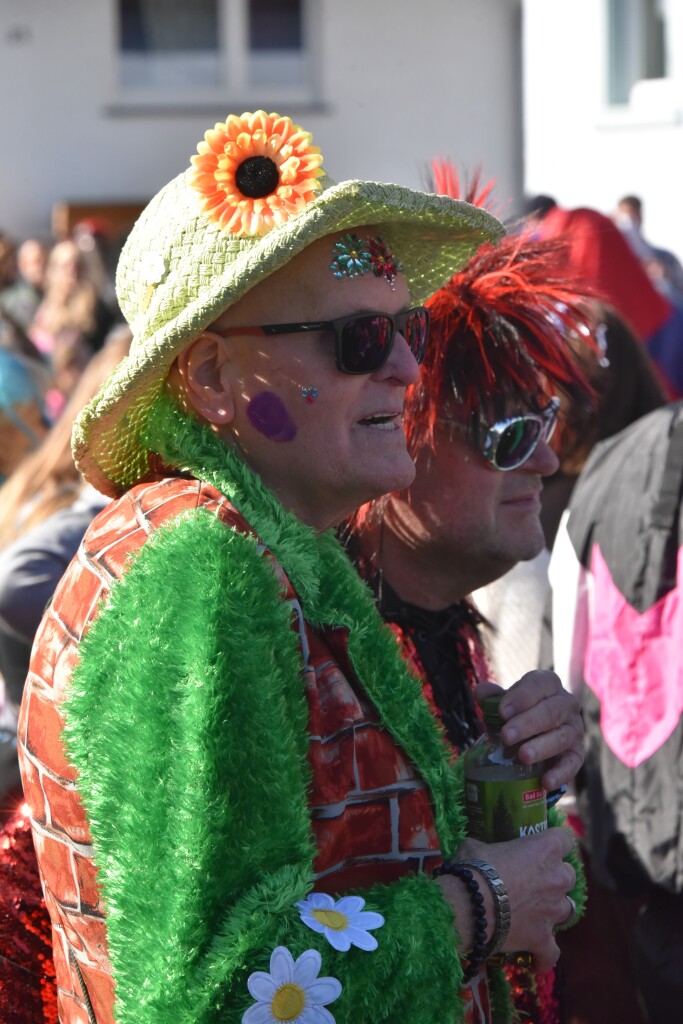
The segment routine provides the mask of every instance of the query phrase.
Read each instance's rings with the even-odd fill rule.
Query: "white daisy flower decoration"
[[[247,986],[256,1003],[248,1008],[242,1018],[242,1024],[277,1024],[284,1021],[290,1024],[335,1024],[334,1016],[324,1007],[337,999],[343,989],[341,983],[334,977],[317,977],[321,964],[321,955],[315,950],[306,950],[295,962],[287,947],[279,946],[273,952],[270,959],[270,972],[253,972],[248,979]]]
[[[346,896],[336,901],[327,893],[311,893],[307,898],[296,903],[302,921],[315,932],[323,934],[329,943],[338,951],[348,951],[351,945],[369,951],[377,949],[378,943],[374,936],[369,934],[369,930],[381,927],[384,923],[384,917],[377,913],[363,910],[366,900],[357,896]]]

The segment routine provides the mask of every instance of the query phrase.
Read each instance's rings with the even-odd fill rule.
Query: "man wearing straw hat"
[[[118,271],[118,298],[135,335],[130,355],[78,420],[74,436],[76,460],[89,482],[117,499],[94,522],[44,618],[35,645],[18,731],[23,777],[53,932],[61,1024],[142,1024],[292,1021],[302,1024],[506,1019],[507,996],[499,984],[489,989],[484,959],[494,950],[529,949],[540,971],[558,956],[551,928],[566,916],[566,893],[576,882],[564,829],[494,847],[464,840],[460,782],[432,716],[362,583],[328,529],[365,499],[409,484],[413,471],[400,422],[404,390],[414,380],[428,340],[428,314],[420,304],[482,243],[503,233],[494,217],[465,203],[370,181],[330,182],[308,134],[282,116],[260,112],[231,117],[207,133],[192,164],[149,204],[124,247]],[[530,680],[527,712],[516,720],[522,739],[545,730],[541,695]],[[461,858],[486,854],[491,873],[481,887]]]

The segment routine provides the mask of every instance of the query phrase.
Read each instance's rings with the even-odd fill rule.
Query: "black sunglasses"
[[[300,322],[262,325],[255,327],[232,327],[222,330],[210,329],[221,337],[236,335],[250,335],[269,336],[282,334],[333,331],[335,335],[335,354],[337,370],[346,374],[368,374],[379,370],[388,360],[397,330],[402,334],[418,364],[423,361],[429,333],[429,311],[424,307],[417,307],[398,314],[372,313],[358,314],[326,321]]]
[[[481,444],[477,448],[481,455],[495,468],[501,471],[510,471],[524,464],[532,455],[540,442],[547,443],[551,438],[557,422],[559,412],[560,402],[557,397],[553,397],[546,408],[539,413],[522,413],[485,426],[485,430]],[[449,426],[464,429],[464,425],[453,420],[442,420]]]

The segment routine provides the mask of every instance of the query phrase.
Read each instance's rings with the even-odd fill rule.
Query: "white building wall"
[[[635,192],[644,200],[645,234],[653,243],[683,254],[683,190],[680,183],[683,166],[683,95],[681,71],[683,64],[683,23],[672,24],[670,35],[672,78],[639,83],[632,92],[629,105],[609,106],[607,100],[608,61],[607,0],[523,0],[523,91],[525,190],[528,194],[543,193],[552,195],[563,207],[590,206],[609,215],[622,195]],[[669,0],[672,14],[683,16],[681,0]]]
[[[497,178],[500,199],[518,200],[521,188],[518,0],[312,0],[319,5],[322,64],[319,103],[290,110],[271,96],[270,108],[289,114],[313,133],[334,178],[367,177],[419,186],[424,184],[424,168],[433,155],[449,156],[470,169],[481,163],[487,176]],[[166,112],[122,111],[116,85],[114,0],[2,0],[0,7],[0,228],[19,238],[49,232],[51,205],[57,201],[122,201],[148,197],[187,163],[205,129],[230,112],[243,112],[243,98],[226,96],[222,104]]]

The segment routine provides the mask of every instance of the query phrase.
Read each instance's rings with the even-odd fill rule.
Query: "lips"
[[[402,428],[402,411],[389,411],[387,412],[377,412],[358,421],[359,425],[365,427],[382,430],[394,430]]]
[[[504,505],[523,508],[533,506],[540,506],[540,490],[534,490],[534,491],[506,498],[500,503]]]

